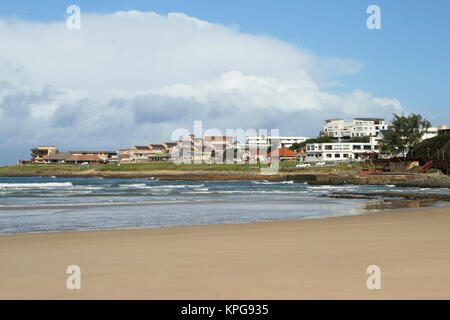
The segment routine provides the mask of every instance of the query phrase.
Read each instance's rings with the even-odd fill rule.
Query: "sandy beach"
[[[157,229],[73,232],[0,236],[0,299],[432,299],[450,299],[450,207],[401,210],[335,218],[243,224],[161,228]],[[81,269],[81,290],[67,290],[65,269],[70,265],[78,265]],[[366,268],[370,265],[378,265],[381,269],[381,290],[368,290]]]

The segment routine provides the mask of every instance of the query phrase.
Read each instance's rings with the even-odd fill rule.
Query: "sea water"
[[[449,193],[449,189],[429,188],[405,188],[388,185],[359,186],[355,185],[310,185],[290,182],[248,181],[167,181],[155,179],[105,179],[93,177],[87,178],[26,177],[12,178],[0,177],[0,234],[29,233],[68,231],[114,229],[147,228],[191,225],[224,224],[331,217],[369,213],[377,210],[368,210],[368,200],[360,199],[340,199],[322,197],[333,192],[349,193],[356,192],[374,193],[387,191],[397,193]]]

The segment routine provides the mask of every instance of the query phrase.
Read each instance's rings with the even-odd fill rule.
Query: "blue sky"
[[[59,104],[54,118],[48,118],[48,126],[58,123],[57,137],[69,132],[71,138],[65,136],[65,140],[55,138],[56,127],[34,140],[4,129],[0,133],[23,142],[18,148],[27,148],[34,143],[48,143],[63,144],[68,147],[80,145],[118,147],[147,142],[157,143],[159,139],[169,139],[168,134],[159,134],[164,130],[170,130],[183,122],[179,119],[170,119],[163,111],[169,106],[188,105],[193,113],[206,109],[202,114],[205,119],[221,111],[210,107],[225,95],[223,87],[231,81],[238,83],[265,82],[289,88],[298,79],[287,70],[290,66],[281,62],[281,67],[286,69],[280,74],[256,64],[246,68],[243,60],[215,61],[222,66],[216,68],[214,61],[198,67],[204,69],[202,75],[189,75],[189,79],[177,74],[165,77],[179,61],[175,54],[159,72],[160,84],[154,79],[147,84],[152,90],[146,100],[129,89],[127,94],[104,102],[96,93],[119,88],[119,81],[83,97],[84,88],[64,80],[62,74],[43,75],[43,81],[33,81],[39,74],[26,61],[36,58],[35,64],[52,64],[52,59],[46,60],[57,41],[65,41],[58,33],[50,34],[55,43],[42,43],[42,59],[32,51],[41,43],[30,45],[32,49],[22,49],[20,41],[36,41],[34,31],[38,28],[42,38],[55,30],[51,27],[54,22],[63,27],[67,18],[66,9],[71,4],[79,5],[83,14],[109,15],[117,11],[137,10],[143,12],[152,11],[166,18],[169,12],[178,12],[217,25],[224,25],[235,34],[224,38],[231,43],[250,34],[253,40],[269,50],[267,57],[282,60],[294,54],[283,43],[308,52],[317,64],[312,71],[303,65],[299,70],[312,74],[320,69],[320,64],[328,58],[339,59],[332,67],[318,71],[328,75],[323,79],[336,85],[325,86],[316,78],[311,82],[300,77],[301,87],[319,85],[320,106],[303,109],[299,117],[311,117],[311,123],[298,132],[295,125],[286,125],[286,121],[296,114],[295,106],[306,102],[313,104],[315,100],[304,100],[302,95],[294,96],[295,104],[287,98],[273,99],[265,110],[277,108],[277,101],[284,105],[284,118],[274,112],[270,120],[255,120],[254,126],[279,126],[282,134],[314,135],[319,131],[324,117],[341,116],[365,116],[358,113],[358,103],[362,102],[361,113],[376,108],[373,99],[384,99],[383,106],[390,100],[393,106],[371,114],[387,117],[401,105],[404,111],[420,113],[436,126],[450,123],[450,1],[443,0],[423,1],[392,0],[300,1],[237,1],[233,0],[221,1],[194,0],[186,1],[29,1],[17,0],[0,4],[0,18],[7,22],[5,32],[12,37],[8,46],[0,47],[0,53],[8,51],[8,47],[17,46],[7,57],[7,65],[23,72],[20,77],[15,73],[0,75],[0,80],[8,84],[9,92],[3,102],[4,114],[22,108],[27,115],[37,115],[24,106],[24,101],[39,101],[45,110],[45,103]],[[134,126],[140,125],[127,139],[106,145],[113,129],[104,128],[105,137],[96,142],[86,136],[83,125],[77,126],[77,114],[61,113],[67,105],[84,105],[81,100],[96,108],[124,104],[133,112],[122,117],[133,117]],[[89,28],[83,27],[83,35],[100,39],[110,37],[127,47],[128,36],[117,35],[127,28],[112,18],[90,18],[89,24],[111,23],[111,28],[88,36]],[[366,26],[366,8],[374,3],[381,8],[381,30],[369,30]],[[239,98],[248,94],[240,92],[223,100],[223,108],[229,110],[231,106],[239,107]],[[88,79],[104,73],[103,83],[113,78],[119,78],[124,74],[109,72],[114,63],[107,69],[90,74]],[[161,23],[160,28],[170,29],[187,19],[176,17]],[[250,109],[260,107],[257,96],[251,101],[246,98],[241,103]],[[352,66],[360,66],[359,71],[332,72],[349,67],[342,61],[347,59]],[[74,91],[58,102],[56,97],[62,89]],[[224,129],[229,123],[212,120],[206,122]],[[193,31],[191,40],[206,37],[201,31]],[[153,130],[151,140],[143,134],[157,123],[158,128]],[[223,48],[210,39],[205,48]],[[216,81],[216,88],[207,87],[201,82]],[[153,30],[143,30],[139,38],[146,42],[146,34]],[[194,91],[211,90],[204,96],[198,96]],[[85,48],[81,51],[97,56],[93,49]],[[105,108],[102,117],[114,117]],[[153,73],[154,67],[147,69],[142,67],[142,72]],[[349,107],[345,112],[339,113],[340,105]],[[302,59],[304,53],[294,53],[296,58]],[[16,151],[22,158],[29,152]],[[130,60],[146,59],[130,55]],[[187,44],[178,51],[190,50]],[[155,40],[155,35],[148,37],[149,43]],[[137,87],[147,79],[134,82]],[[152,116],[152,108],[156,108],[157,116]],[[14,127],[29,125],[17,122]],[[26,137],[34,136],[31,128]],[[25,55],[16,61],[17,53]],[[47,31],[39,30],[40,26],[46,26]],[[155,48],[160,48],[166,44],[158,43]],[[266,39],[273,39],[274,43],[268,44]],[[328,103],[334,104],[328,113]],[[185,119],[200,119],[197,115]],[[138,74],[140,66],[133,66]],[[249,56],[258,59],[257,53]],[[277,57],[277,50],[284,51]],[[183,40],[173,38],[174,43]],[[326,92],[333,96],[323,97]],[[127,32],[138,32],[131,28]],[[102,46],[97,52],[104,52]],[[215,30],[220,37],[221,31]],[[181,82],[183,91],[179,91]]]

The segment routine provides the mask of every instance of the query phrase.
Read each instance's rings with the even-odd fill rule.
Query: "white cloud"
[[[178,127],[191,127],[194,118],[219,128],[279,128],[281,134],[315,135],[320,129],[324,118],[338,116],[387,116],[402,110],[400,102],[394,98],[376,97],[359,89],[334,95],[322,88],[339,82],[339,76],[361,72],[361,64],[352,60],[330,57],[322,59],[307,51],[277,39],[240,32],[235,28],[204,21],[181,13],[173,13],[163,16],[153,12],[123,11],[104,15],[82,13],[81,30],[68,30],[64,21],[56,23],[43,23],[0,19],[0,114],[3,148],[18,142],[26,148],[34,144],[53,143],[68,146],[107,147],[114,148],[169,139],[172,130]]]

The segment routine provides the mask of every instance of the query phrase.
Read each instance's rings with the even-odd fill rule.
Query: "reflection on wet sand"
[[[412,200],[407,200],[401,199],[403,200],[390,200],[368,201],[364,209],[369,210],[380,210],[391,209],[410,208],[414,208],[429,207],[436,203],[434,201]]]

